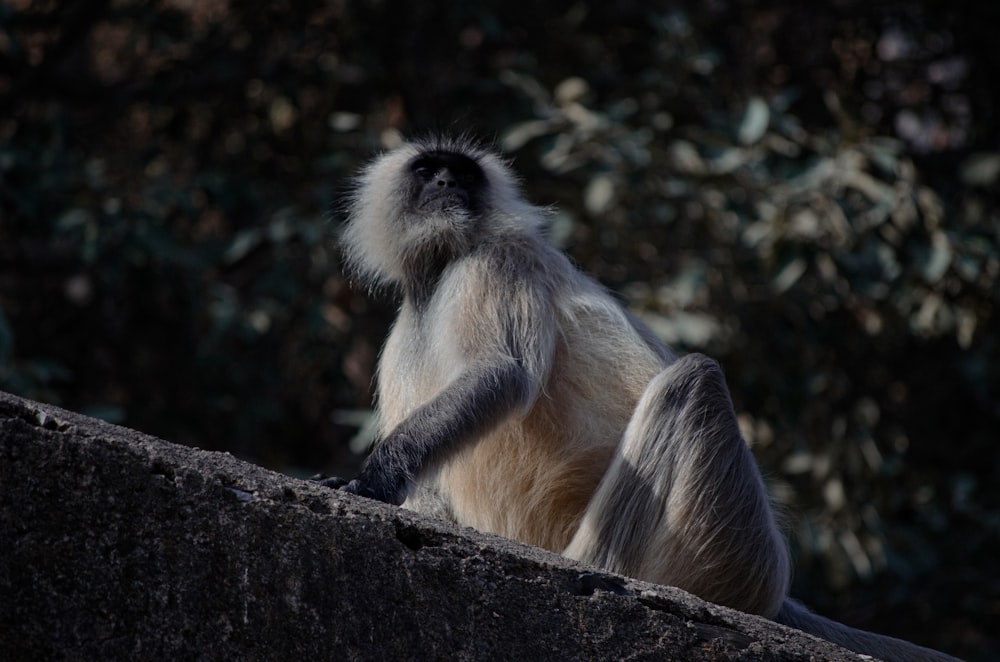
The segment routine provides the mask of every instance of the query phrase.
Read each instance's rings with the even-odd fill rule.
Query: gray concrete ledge
[[[537,549],[290,478],[238,460],[228,454],[199,451],[39,403],[0,393],[0,659],[9,660],[224,659],[228,660],[509,659],[540,660],[630,659],[721,660],[859,660],[861,656],[783,626],[702,601],[684,592],[609,575]]]

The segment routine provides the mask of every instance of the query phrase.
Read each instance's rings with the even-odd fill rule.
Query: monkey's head
[[[435,138],[405,144],[379,157],[363,170],[350,200],[349,219],[342,238],[350,268],[369,284],[403,285],[418,279],[433,278],[452,260],[466,254],[479,242],[500,234],[535,232],[543,215],[521,197],[515,178],[497,154],[466,138]]]

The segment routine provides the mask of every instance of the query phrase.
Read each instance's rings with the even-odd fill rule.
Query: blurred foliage
[[[797,563],[794,593],[833,617],[981,660],[1000,654],[994,626],[1000,616],[1000,319],[1000,126],[996,122],[1000,57],[992,42],[1000,8],[988,2],[874,4],[843,0],[824,8],[725,0],[703,3],[408,3],[350,0],[324,5],[188,0],[27,2],[0,4],[0,387],[200,447],[224,449],[293,474],[315,470],[349,473],[358,461],[347,444],[366,417],[374,364],[394,303],[372,301],[343,281],[335,237],[342,191],[364,158],[414,132],[473,128],[510,153],[532,201],[557,207],[550,234],[585,269],[617,291],[668,343],[719,357],[727,373],[742,425],[786,514]]]

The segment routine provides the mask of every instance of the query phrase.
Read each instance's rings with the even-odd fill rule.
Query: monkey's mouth
[[[425,192],[418,201],[418,208],[422,211],[468,211],[470,207],[470,199],[468,193],[461,189],[447,189]]]

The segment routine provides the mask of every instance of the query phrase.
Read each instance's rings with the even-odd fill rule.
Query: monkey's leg
[[[678,360],[651,381],[634,413],[615,458],[588,507],[578,531],[563,554],[618,573],[658,583],[681,587],[706,599],[747,611],[772,616],[778,609],[786,592],[788,577],[787,551],[775,523],[761,476],[739,430],[722,372],[716,363],[703,355],[689,355]]]

